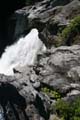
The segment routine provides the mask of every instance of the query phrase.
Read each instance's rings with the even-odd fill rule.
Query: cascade
[[[2,55],[1,59],[0,60],[0,73],[7,75],[11,75],[15,74],[13,72],[13,68],[18,67],[16,66],[22,67],[26,65],[33,65],[36,59],[38,52],[42,50],[46,50],[46,48],[42,41],[39,39],[38,34],[38,30],[34,28],[34,29],[31,30],[29,34],[24,37],[20,38],[17,42],[10,46],[6,47],[5,51]]]

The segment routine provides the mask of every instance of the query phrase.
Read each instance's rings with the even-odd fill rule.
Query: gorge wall
[[[0,56],[3,51],[6,45],[13,43],[12,42],[11,38],[10,40],[9,38],[7,30],[8,32],[8,23],[9,25],[8,21],[10,17],[14,12],[16,10],[24,6],[25,5],[25,1],[23,0],[16,0],[10,1],[12,0],[6,0],[8,1],[1,0],[0,3]]]
[[[3,111],[4,119],[13,120],[56,120],[54,119],[61,120],[61,119],[68,120],[73,120],[78,117],[80,120],[80,98],[78,102],[78,107],[73,107],[74,110],[71,112],[69,108],[67,107],[68,112],[66,114],[71,113],[66,119],[64,116],[58,113],[61,112],[54,107],[55,103],[59,100],[63,100],[72,104],[75,99],[80,96],[80,28],[80,0],[41,0],[34,3],[30,3],[24,6],[23,0],[19,2],[15,0],[13,1],[8,1],[11,3],[6,7],[5,11],[0,7],[1,16],[0,31],[0,54],[2,53],[6,45],[9,45],[18,40],[19,46],[17,47],[16,43],[13,45],[7,48],[4,54],[4,59],[0,59],[3,61],[0,65],[0,69],[4,68],[3,67],[2,63],[6,64],[7,58],[8,57],[10,67],[20,61],[23,65],[26,61],[26,56],[29,51],[30,53],[30,45],[32,49],[31,48],[31,53],[35,52],[37,53],[37,57],[34,64],[27,66],[27,63],[23,66],[12,67],[13,76],[9,75],[10,76],[4,75],[4,71],[0,76],[0,91],[3,90],[0,94],[0,107]],[[68,45],[66,40],[61,41],[62,33],[66,33],[62,31],[68,29],[68,25],[70,28],[70,30],[75,26],[72,22],[76,22],[75,17],[77,17],[77,29],[72,29],[77,31],[77,35],[73,36],[73,31],[68,31],[68,42],[72,40],[73,37],[73,41]],[[46,46],[46,51],[40,52],[42,51],[37,52],[36,47],[38,51],[40,45],[43,42]],[[34,34],[29,33],[28,40],[29,45],[27,42],[27,33],[33,28],[37,28],[32,30]],[[60,111],[64,108],[64,113],[66,110],[65,104],[58,103],[61,105]],[[0,5],[4,7],[4,0]],[[75,113],[76,110],[79,111],[79,115]],[[36,41],[37,44],[35,44],[35,38],[37,37]],[[28,46],[28,50],[26,49],[25,45]],[[8,71],[8,66],[5,70]],[[22,39],[20,42],[18,38]],[[15,54],[15,58],[13,53],[19,53]],[[30,59],[27,61],[30,62]],[[33,31],[36,30],[37,32]],[[39,37],[38,35],[39,30]],[[25,48],[27,51],[26,53]],[[40,40],[41,38],[42,42]],[[78,42],[75,41],[78,40]],[[33,45],[34,42],[34,47]],[[71,108],[72,110],[72,105]]]
[[[16,0],[12,1],[8,0],[6,1],[2,0],[4,1],[0,1],[0,57],[2,53],[3,52],[6,45],[10,45],[11,44],[18,38],[22,35],[24,35],[28,33],[31,29],[31,28],[36,27],[40,28],[36,25],[39,25],[41,29],[39,30],[42,31],[43,31],[44,27],[45,27],[44,22],[45,21],[40,22],[42,21],[38,20],[43,18],[36,18],[35,16],[34,20],[35,19],[32,23],[32,20],[27,19],[27,17],[29,13],[26,13],[26,15],[21,14],[18,12],[19,13],[15,13],[16,10],[21,8],[27,5],[28,7],[31,3],[34,7],[34,3],[37,2],[43,1],[41,0],[35,0],[31,2],[30,2],[27,0]],[[50,10],[53,7],[65,5],[71,1],[72,0],[68,0],[66,1],[60,0],[60,2],[54,0],[52,1],[44,1],[46,2],[45,4],[45,6],[43,2],[42,5],[43,9],[39,11],[41,12],[41,13],[37,13],[40,14],[42,13],[42,10],[44,15],[46,8],[47,10],[46,5],[48,8],[51,7]],[[40,3],[36,5],[35,8],[39,6],[39,4],[40,4],[42,3]],[[55,10],[51,10],[49,11],[54,11],[54,14],[56,10],[54,9]],[[4,7],[4,3],[5,5],[5,10]],[[46,7],[44,9],[43,5],[44,6]],[[18,24],[18,20],[19,18],[19,22]],[[48,13],[47,13],[48,15],[50,14]],[[46,18],[48,17],[47,15]],[[50,16],[52,16],[51,14]],[[29,27],[28,25],[29,23]],[[41,27],[42,25],[42,29]]]

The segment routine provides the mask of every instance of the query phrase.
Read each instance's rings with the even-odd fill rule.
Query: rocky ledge
[[[51,115],[53,111],[51,112],[51,106],[55,103],[57,99],[63,99],[66,101],[71,101],[75,99],[76,97],[80,95],[80,61],[79,63],[80,57],[80,45],[73,45],[75,46],[67,47],[63,46],[56,48],[47,49],[47,51],[46,52],[42,54],[43,53],[38,54],[37,61],[37,62],[34,66],[19,68],[14,68],[14,76],[10,76],[0,75],[0,87],[1,91],[3,94],[4,95],[0,96],[0,102],[6,116],[11,120],[29,120],[52,120],[51,117]]]

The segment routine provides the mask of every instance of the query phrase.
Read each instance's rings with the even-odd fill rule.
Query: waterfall
[[[5,51],[2,56],[0,60],[0,73],[7,75],[11,75],[15,74],[13,72],[13,68],[17,67],[18,66],[22,67],[26,65],[33,65],[36,59],[37,55],[40,50],[45,50],[46,48],[42,41],[39,39],[38,34],[38,30],[36,29],[32,29],[29,34],[24,37],[20,38],[17,42],[12,45],[7,47],[5,50]]]

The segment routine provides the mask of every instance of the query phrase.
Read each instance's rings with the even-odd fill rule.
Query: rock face
[[[0,88],[0,103],[4,113],[4,118],[6,119],[15,120],[13,119],[18,120],[40,120],[38,119],[44,120],[48,120],[48,108],[49,104],[45,95],[44,97],[43,94],[41,94],[34,88],[32,83],[30,83],[30,81],[28,77],[28,75],[27,75],[24,77],[23,78],[21,74],[19,77],[20,78],[13,77],[9,77],[1,75],[0,78],[1,83]],[[19,94],[18,92],[19,90]]]
[[[80,1],[78,0],[69,0],[65,1],[65,0],[64,1],[60,0],[60,2],[57,1],[59,0],[54,1],[54,0],[53,1],[49,0],[43,0],[45,1],[38,2],[33,5],[28,6],[16,11],[15,12],[9,20],[9,29],[8,31],[10,36],[10,32],[11,34],[10,39],[17,39],[22,35],[24,35],[28,33],[32,28],[36,28],[38,29],[40,33],[40,37],[42,40],[46,45],[47,46],[52,45],[52,43],[54,43],[55,36],[59,30],[59,29],[64,27],[68,24],[70,19],[72,19],[76,14],[76,16],[80,14]],[[12,30],[12,26],[14,22],[14,26]]]
[[[56,99],[55,95],[52,95],[44,91],[45,88],[55,91],[57,91],[62,99],[70,101],[73,99],[75,99],[75,97],[80,95],[80,72],[79,74],[80,68],[80,45],[73,45],[75,46],[68,47],[62,46],[58,48],[52,48],[48,50],[43,54],[38,54],[38,57],[37,62],[35,65],[28,68],[26,66],[23,68],[15,68],[15,72],[14,76],[8,76],[0,75],[0,83],[1,81],[0,89],[5,91],[4,92],[4,96],[3,95],[0,100],[0,103],[3,109],[5,108],[7,110],[7,106],[9,110],[7,111],[5,112],[5,116],[6,116],[12,120],[16,119],[17,120],[25,119],[34,120],[49,120],[49,116],[51,115],[50,111],[51,105],[55,103]],[[11,112],[12,118],[9,117],[11,117],[9,112]],[[5,96],[7,98],[5,99],[4,97]],[[1,100],[3,101],[5,102],[1,102]],[[6,92],[9,91],[10,89],[10,92]],[[17,101],[18,99],[18,103]]]
[[[1,15],[0,20],[1,18],[0,27],[0,37],[1,41],[0,44],[0,56],[4,50],[5,46],[8,45],[12,44],[15,41],[22,36],[23,36],[29,32],[32,28],[37,28],[40,32],[40,37],[42,40],[46,45],[48,47],[55,43],[55,37],[57,34],[58,30],[64,27],[68,24],[70,19],[72,19],[75,15],[79,15],[80,13],[80,1],[78,0],[59,0],[61,1],[56,0],[50,1],[52,0],[41,0],[34,4],[29,5],[24,7],[24,8],[17,10],[16,9],[20,8],[25,5],[25,0],[17,0],[12,2],[9,0],[8,0],[9,4],[5,7],[5,11],[3,11],[4,5],[4,1],[2,2],[1,0],[0,9],[0,13]],[[38,0],[34,0],[35,3]],[[16,10],[15,12],[13,11]]]
[[[67,47],[63,46],[58,48],[50,48],[52,49],[48,51],[42,55],[40,53],[38,56],[38,60],[37,65],[34,66],[32,72],[30,74],[32,82],[33,81],[37,81],[37,80],[42,83],[40,84],[45,84],[45,85],[50,87],[58,91],[65,96],[66,96],[67,93],[72,92],[70,91],[77,89],[75,90],[79,90],[80,89],[78,84],[80,84],[80,73],[79,75],[80,67],[80,61],[79,63],[80,55],[80,47],[79,45],[75,45],[71,47]]]
[[[80,13],[80,1],[78,0],[59,0],[52,0],[42,0],[44,1],[39,0],[41,1],[34,4],[35,5],[30,5],[16,11],[15,12],[12,16],[10,16],[7,22],[8,28],[7,26],[7,31],[8,31],[7,35],[11,43],[10,44],[16,40],[20,37],[23,36],[28,33],[31,29],[35,27],[39,30],[39,36],[43,42],[44,42],[47,47],[47,51],[44,53],[40,53],[38,54],[36,63],[32,66],[26,67],[28,66],[14,68],[14,76],[7,76],[0,74],[0,102],[1,108],[3,112],[5,120],[53,120],[55,116],[55,112],[50,110],[53,103],[54,105],[56,101],[59,97],[59,99],[63,99],[67,101],[72,101],[76,96],[80,96],[80,45],[74,45],[69,47],[65,46],[63,46],[56,48],[53,45],[55,41],[55,39],[59,29],[61,29],[67,25],[69,24],[69,20],[71,20],[75,15],[79,15]],[[53,112],[53,116],[52,114],[51,112]]]
[[[39,63],[41,67],[40,69],[41,69],[39,73],[41,75],[39,76],[43,78],[42,82],[45,82],[43,83],[48,84],[52,86],[52,87],[57,89],[61,91],[60,92],[62,91],[63,93],[68,91],[65,91],[69,89],[71,85],[69,84],[75,83],[75,84],[79,82],[80,82],[79,79],[79,71],[80,61],[79,63],[80,56],[79,58],[80,53],[79,48],[80,46],[76,45],[75,46],[69,47],[64,47],[66,46],[62,47],[56,48],[50,51],[52,52],[48,54],[50,55],[46,57],[45,56],[40,59]],[[38,68],[39,70],[39,67]]]
[[[5,46],[11,44],[13,42],[12,39],[9,39],[7,31],[8,31],[8,21],[9,17],[13,14],[15,10],[22,8],[25,4],[25,0],[16,0],[12,1],[8,0],[7,1],[1,0],[0,3],[0,57],[1,55],[4,50]],[[5,5],[5,11],[4,8],[4,3]]]

